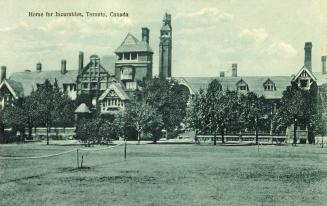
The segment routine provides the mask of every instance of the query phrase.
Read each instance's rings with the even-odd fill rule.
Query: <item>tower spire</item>
[[[172,49],[172,33],[171,18],[171,14],[170,14],[166,12],[163,19],[163,23],[162,27],[160,31],[159,55],[159,77],[164,79],[172,77],[171,76],[171,69]]]

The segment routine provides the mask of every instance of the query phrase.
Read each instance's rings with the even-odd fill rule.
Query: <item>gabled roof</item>
[[[236,86],[239,86],[240,84],[247,85],[249,85],[245,82],[247,81],[245,81],[241,78],[236,84]]]
[[[222,86],[223,90],[224,91],[228,90],[235,91],[237,90],[237,84],[241,79],[247,83],[249,90],[255,93],[260,96],[264,96],[268,99],[276,99],[281,98],[286,87],[291,85],[292,76],[270,76],[272,77],[266,76],[244,76],[242,77],[182,77],[187,81],[191,88],[193,88],[197,93],[201,89],[206,90],[210,82],[214,79],[218,79],[218,80]],[[275,83],[276,91],[265,91],[263,85],[264,81],[265,83],[269,77]]]
[[[89,62],[86,66],[85,65],[80,74],[77,74],[76,78],[78,76],[83,76],[83,73],[90,69],[90,67],[92,63],[93,62]],[[101,63],[99,63],[100,67],[100,69],[104,72],[109,74],[109,72],[103,67]]]
[[[13,97],[17,99],[19,97],[23,96],[23,88],[21,84],[21,83],[11,80],[9,80],[5,79],[0,85],[0,89],[5,86],[6,86],[8,90],[9,90]]]
[[[64,74],[62,74],[60,70],[56,70],[58,71],[51,71],[31,72],[33,71],[17,72],[13,73],[8,80],[9,81],[14,81],[21,84],[21,85],[23,89],[23,96],[27,96],[31,94],[32,90],[37,88],[37,84],[42,84],[47,78],[52,84],[55,82],[55,78],[58,82],[58,85],[60,89],[64,83],[69,84],[75,84],[78,72],[77,70],[69,70]]]
[[[274,84],[274,82],[268,77],[268,79],[262,84],[264,85],[269,84],[267,83]]]
[[[121,86],[121,84],[119,83],[112,82],[109,86],[103,93],[99,98],[98,100],[101,101],[105,98],[106,98],[110,91],[114,91],[121,100],[129,100],[129,97],[128,96]]]
[[[317,81],[317,79],[309,69],[304,66],[303,66],[300,71],[296,74],[292,80],[293,81],[294,81],[299,78],[300,75],[304,72],[305,72],[315,81]]]
[[[128,33],[124,40],[121,44],[115,51],[115,53],[132,52],[148,52],[153,53],[153,51],[147,42],[143,41],[139,41],[136,37],[129,33]]]
[[[75,113],[91,113],[91,112],[88,107],[85,103],[83,103],[79,105],[75,111]]]

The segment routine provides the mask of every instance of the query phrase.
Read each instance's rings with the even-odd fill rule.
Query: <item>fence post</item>
[[[77,168],[79,168],[79,149],[77,149]]]

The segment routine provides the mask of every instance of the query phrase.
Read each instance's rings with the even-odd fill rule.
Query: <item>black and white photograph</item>
[[[118,0],[0,0],[0,206],[91,206],[96,205],[131,206],[322,206],[327,204],[327,0],[179,0]]]

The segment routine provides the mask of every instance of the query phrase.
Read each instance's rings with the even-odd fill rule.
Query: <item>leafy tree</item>
[[[274,128],[277,130],[284,129],[288,126],[293,124],[294,128],[293,139],[293,144],[296,145],[297,139],[297,128],[299,123],[306,126],[309,126],[309,124],[312,120],[313,116],[316,112],[317,106],[316,108],[315,94],[310,91],[303,90],[294,86],[290,86],[292,87],[287,87],[286,91],[283,92],[283,96],[281,100],[281,105],[276,114],[274,118]],[[309,140],[311,144],[312,140]]]
[[[161,128],[161,116],[154,107],[144,102],[140,102],[134,101],[127,106],[126,115],[126,123],[127,127],[129,127],[134,128],[137,132],[138,138],[137,136],[138,142],[139,144],[141,139],[141,134],[144,132],[153,132],[151,133],[156,134],[158,133],[157,129]],[[156,142],[156,135],[155,137],[154,136]]]
[[[5,131],[4,128],[5,130],[4,118],[4,114],[3,110],[0,110],[0,143],[6,143]]]
[[[93,142],[93,143],[99,141],[100,141],[98,135],[99,128],[101,124],[100,121],[102,121],[101,119],[97,118],[93,119],[89,119],[83,118],[78,121],[76,128],[76,138],[80,140],[88,145]]]
[[[248,95],[242,96],[244,97],[242,103],[242,119],[245,120],[247,128],[254,129],[255,133],[255,138],[257,146],[259,142],[258,137],[259,123],[260,119],[263,119],[267,114],[267,110],[265,106],[266,104],[265,98],[263,96],[259,97],[254,93],[250,92],[246,94]]]
[[[237,116],[238,118],[239,110],[240,106],[237,92],[227,90],[224,94],[220,96],[220,99],[218,103],[219,106],[217,111],[219,118],[219,130],[222,137],[222,141],[224,144],[225,140],[224,135],[225,135],[225,131],[230,124],[231,126],[232,122],[234,122],[238,121]]]
[[[73,116],[74,107],[72,103],[67,96],[66,96],[60,91],[56,80],[53,86],[48,79],[43,84],[39,84],[36,91],[33,91],[27,102],[27,107],[26,105],[27,110],[31,112],[30,117],[36,120],[35,125],[40,126],[45,126],[47,130],[47,144],[49,144],[49,131],[52,126],[63,125],[73,121],[74,114]]]
[[[162,116],[156,111],[152,114],[152,117],[146,125],[145,124],[144,130],[145,132],[149,132],[152,135],[153,143],[157,143],[157,139],[158,141],[162,134],[162,131],[164,124],[162,120]]]
[[[186,111],[189,95],[185,91],[183,87],[173,80],[167,81],[169,80],[155,78],[144,83],[143,96],[144,100],[147,104],[152,106],[162,117],[163,124],[165,129],[171,134],[179,128],[186,115]]]
[[[214,139],[214,145],[216,145],[217,137],[217,133],[222,122],[222,118],[220,112],[220,103],[219,103],[221,99],[223,94],[222,91],[222,87],[218,80],[214,79],[209,83],[206,94],[206,106],[204,112],[207,112],[207,120],[209,124],[210,132],[214,134],[213,141]]]
[[[322,86],[321,86],[320,90],[319,94],[320,93],[317,105],[317,110],[318,112],[313,116],[312,120],[312,124],[315,125],[315,133],[320,135],[321,136],[322,146],[323,148],[323,137],[327,135],[327,86],[326,84]]]
[[[200,133],[205,132],[207,128],[206,125],[205,120],[206,122],[207,111],[205,110],[206,104],[206,100],[205,93],[203,89],[200,89],[199,93],[194,96],[191,100],[189,105],[187,109],[187,113],[185,123],[186,121],[186,127],[189,129],[194,129],[195,131],[195,142],[199,142],[197,138],[198,133]]]
[[[29,120],[28,111],[27,113],[25,99],[21,98],[17,99],[19,100],[14,101],[13,105],[9,105],[3,109],[3,118],[4,124],[11,127],[15,135],[17,131],[20,131],[22,135],[23,134],[25,133],[25,127],[29,127],[28,128],[32,127],[32,126],[28,120]],[[29,132],[29,137],[30,139],[31,135]]]

